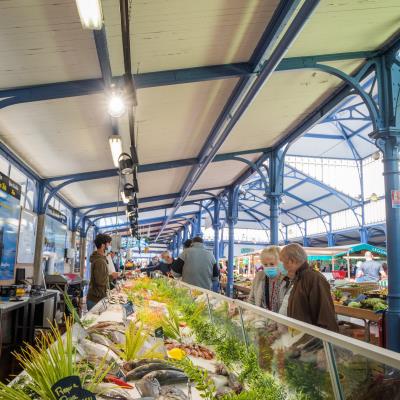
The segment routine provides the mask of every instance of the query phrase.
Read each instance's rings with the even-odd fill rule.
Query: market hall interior
[[[21,369],[12,353],[25,341],[33,344],[39,330],[49,332],[52,322],[61,320],[71,305],[80,313],[87,309],[86,297],[91,276],[91,254],[96,251],[95,238],[100,234],[112,235],[111,261],[117,271],[131,269],[132,276],[140,275],[154,257],[180,259],[186,240],[200,236],[222,272],[216,300],[229,303],[234,296],[246,301],[250,285],[261,266],[260,252],[266,247],[299,244],[306,250],[308,264],[318,268],[332,284],[334,312],[348,324],[361,321],[362,329],[350,327],[352,338],[364,339],[350,349],[392,368],[400,367],[398,357],[390,352],[400,352],[400,173],[399,169],[400,105],[400,3],[395,0],[344,1],[312,0],[207,0],[199,2],[176,0],[155,1],[123,0],[5,0],[0,3],[0,272],[1,366],[1,380]],[[348,382],[335,379],[335,334],[328,332],[323,346],[333,398],[350,398]],[[369,250],[385,271],[375,285],[357,281],[357,262],[363,262]],[[347,307],[369,299],[378,298],[366,308]],[[239,321],[255,310],[240,309]],[[292,329],[315,329],[292,325]],[[274,321],[285,326],[283,318]]]

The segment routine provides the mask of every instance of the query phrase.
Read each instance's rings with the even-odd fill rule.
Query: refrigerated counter
[[[363,400],[400,399],[400,354],[339,334],[257,307],[247,303],[189,285],[182,282],[176,282],[179,286],[187,288],[195,299],[204,298],[207,304],[209,318],[213,324],[228,330],[248,346],[255,346],[261,367],[274,375],[279,381],[296,390],[301,391],[311,399],[340,399]]]

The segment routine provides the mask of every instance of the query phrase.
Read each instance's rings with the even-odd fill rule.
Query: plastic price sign
[[[163,329],[164,328],[160,327],[156,329],[155,332],[155,336],[156,338],[160,338],[164,339],[164,334]]]

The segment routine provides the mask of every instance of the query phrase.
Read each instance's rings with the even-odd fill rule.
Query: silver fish
[[[144,378],[142,379],[136,383],[136,387],[139,391],[142,397],[152,397],[157,398],[161,393],[161,388],[160,384],[157,379],[153,378]]]
[[[136,380],[140,379],[149,373],[154,371],[161,370],[168,370],[184,372],[180,369],[172,366],[166,363],[148,363],[150,364],[140,366],[130,371],[126,374],[126,380],[129,381]]]
[[[161,390],[161,395],[156,399],[159,400],[188,400],[188,396],[180,389],[172,387],[166,386],[168,387],[163,387]]]
[[[125,333],[118,330],[107,330],[106,335],[110,338],[113,343],[118,344],[124,344],[126,339],[125,334]]]
[[[101,334],[93,332],[93,333],[90,334],[90,340],[96,343],[109,347],[113,344],[110,339],[109,339],[105,336]]]
[[[181,383],[185,383],[188,381],[188,377],[183,372],[170,370],[158,370],[151,372],[146,375],[141,379],[144,379],[155,378],[159,383],[161,386]]]
[[[102,382],[97,387],[97,393],[98,393],[96,397],[99,399],[112,400],[134,400],[135,398],[130,392],[130,390],[126,390],[122,388],[120,388],[115,385],[110,383],[106,383]]]
[[[115,362],[119,365],[120,365],[122,364],[122,360],[118,357],[116,353],[110,349],[108,347],[101,344],[95,343],[87,339],[81,339],[80,344],[82,348],[86,354],[96,356],[102,358],[106,357],[107,362]]]

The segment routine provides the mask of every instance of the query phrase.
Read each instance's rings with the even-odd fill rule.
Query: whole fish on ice
[[[103,358],[105,357],[108,362],[114,362],[118,364],[118,365],[122,364],[122,361],[115,352],[110,349],[106,346],[101,344],[95,343],[87,339],[81,339],[77,347],[81,347],[86,354],[95,356]]]

